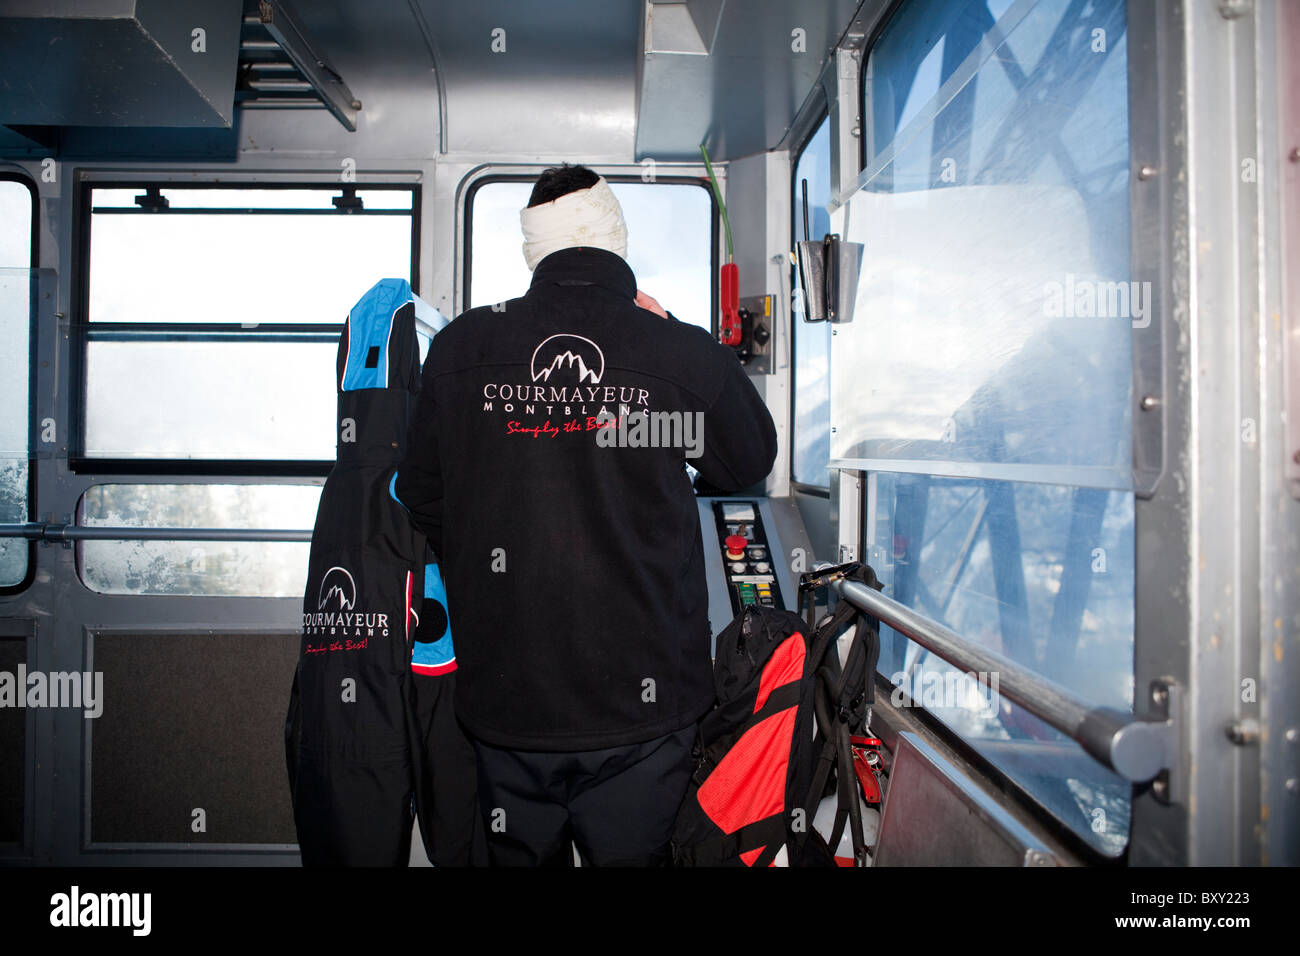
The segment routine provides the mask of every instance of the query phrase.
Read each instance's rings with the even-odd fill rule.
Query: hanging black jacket
[[[454,720],[455,658],[441,598],[441,580],[423,535],[390,492],[419,378],[414,295],[406,280],[386,279],[376,284],[349,313],[337,353],[338,425],[337,460],[323,487],[311,544],[303,608],[301,649],[286,722],[286,750],[296,827],[304,865],[405,866],[408,859],[414,796],[426,852],[437,866],[475,863],[479,835],[473,750]]]
[[[423,368],[421,388],[395,490],[441,555],[458,658],[457,714],[470,732],[489,744],[517,749],[575,751],[636,743],[684,728],[702,716],[712,701],[707,593],[696,501],[684,466],[695,423],[703,425],[702,455],[688,460],[709,482],[730,491],[762,481],[776,456],[775,430],[769,413],[733,353],[701,329],[660,317],[635,305],[636,278],[621,257],[600,249],[570,248],[540,261],[526,296],[466,312],[444,329]],[[648,438],[636,418],[655,415],[679,447],[629,447]]]

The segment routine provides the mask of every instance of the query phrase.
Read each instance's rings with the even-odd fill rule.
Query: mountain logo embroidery
[[[603,376],[605,363],[602,351],[593,341],[581,336],[570,334],[555,334],[542,341],[536,348],[532,356],[530,367],[532,381],[550,382],[551,374],[557,372],[576,371],[577,383],[598,384]]]
[[[355,582],[350,573],[342,567],[335,566],[330,568],[322,580],[318,602],[318,609],[326,609],[336,594],[338,599],[337,610],[349,610],[353,608],[356,602],[356,587]]]

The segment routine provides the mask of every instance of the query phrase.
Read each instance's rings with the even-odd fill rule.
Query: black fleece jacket
[[[705,479],[725,490],[737,490],[764,479],[776,456],[773,420],[733,353],[701,329],[661,317],[635,305],[636,279],[622,258],[601,249],[569,248],[540,261],[524,297],[465,312],[437,335],[423,368],[421,389],[395,491],[440,555],[458,657],[457,714],[468,730],[488,744],[522,750],[567,751],[596,749],[645,741],[689,726],[709,708],[713,695],[706,585],[697,504],[684,467],[697,421],[703,425],[702,455],[689,459]],[[651,440],[636,427],[641,413],[658,426]]]

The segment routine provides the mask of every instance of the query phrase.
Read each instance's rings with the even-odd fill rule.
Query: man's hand
[[[656,314],[664,318],[668,317],[666,310],[652,297],[638,289],[635,299],[635,303],[640,307]]]

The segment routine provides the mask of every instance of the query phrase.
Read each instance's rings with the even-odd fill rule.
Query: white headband
[[[524,238],[523,253],[530,271],[546,256],[561,249],[581,246],[605,249],[626,258],[627,232],[620,205],[602,176],[593,186],[566,194],[550,202],[522,209],[520,215]]]

